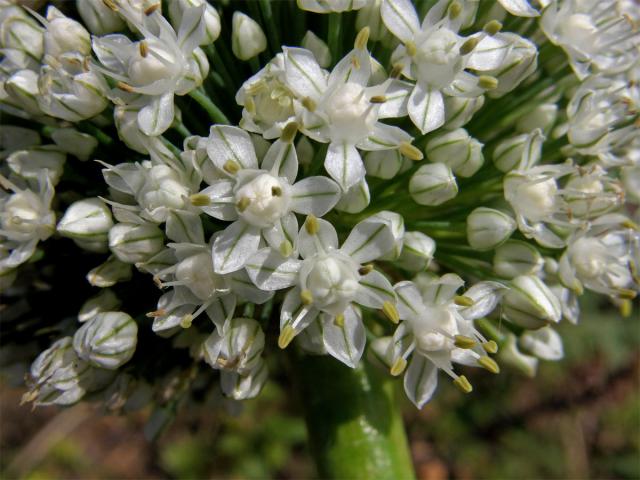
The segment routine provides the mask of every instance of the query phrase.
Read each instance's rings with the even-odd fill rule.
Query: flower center
[[[441,28],[429,35],[423,42],[418,44],[416,54],[414,59],[417,69],[419,78],[431,85],[441,88],[448,86],[452,81],[460,69],[461,63],[461,57],[459,51],[459,41],[457,35],[453,32],[445,28]]]
[[[289,212],[290,199],[289,184],[268,173],[264,173],[257,176],[236,190],[235,195],[236,204],[239,216],[252,225],[260,227],[266,227],[271,226],[279,219]]]
[[[426,307],[426,311],[422,313],[421,317],[411,322],[418,349],[424,352],[431,352],[445,350],[451,350],[453,346],[452,340],[439,331],[443,332],[451,336],[457,335],[458,330],[454,314],[446,308],[432,308]]]
[[[593,23],[589,15],[577,13],[572,15],[564,22],[560,26],[559,32],[566,42],[571,45],[575,46],[587,52],[592,52],[598,28]]]
[[[555,179],[549,178],[545,180],[535,180],[523,183],[517,189],[515,201],[517,208],[525,217],[533,221],[540,221],[554,213],[556,202],[557,185]]]
[[[214,273],[211,256],[207,253],[203,252],[189,257],[183,260],[177,265],[175,274],[176,280],[182,283],[190,289],[193,294],[202,300],[206,300],[212,296],[218,290],[225,287],[222,277]]]
[[[38,226],[39,212],[37,206],[40,202],[39,198],[32,191],[24,191],[12,195],[5,205],[5,212],[2,217],[2,228],[8,231],[29,234],[35,233]]]
[[[156,81],[173,78],[176,67],[176,60],[175,56],[152,40],[146,40],[146,48],[142,49],[146,53],[143,55],[140,48],[137,48],[129,63],[128,74],[133,83],[139,86],[148,85]]]
[[[354,299],[359,287],[359,280],[358,265],[348,257],[336,252],[328,254],[319,254],[305,261],[306,265],[301,269],[301,287],[311,292],[315,306],[323,311],[336,315],[343,313],[348,306]]]
[[[605,246],[596,239],[592,238],[580,238],[571,246],[572,259],[578,275],[583,278],[593,278],[601,275],[607,267],[607,251]]]
[[[161,216],[154,215],[154,210],[164,207],[174,209],[179,209],[184,207],[185,198],[189,197],[189,190],[183,185],[178,176],[171,168],[164,165],[153,166],[148,172],[146,180],[138,196],[138,200],[141,206],[153,216],[155,220],[160,221],[166,220],[166,211],[157,213]]]
[[[334,90],[326,101],[325,107],[329,117],[332,133],[339,138],[356,142],[368,136],[373,129],[377,120],[377,108],[373,107],[366,95],[365,89],[361,86],[355,83],[347,82]]]

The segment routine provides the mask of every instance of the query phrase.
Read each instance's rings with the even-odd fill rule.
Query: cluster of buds
[[[474,0],[438,0],[422,11],[409,0],[297,0],[308,16],[330,14],[328,33],[278,28],[282,4],[264,1],[242,13],[222,4],[220,13],[206,0],[172,0],[164,17],[160,0],[76,0],[82,23],[50,5],[43,17],[8,0],[0,0],[0,108],[19,125],[30,121],[38,131],[3,124],[0,208],[0,289],[10,289],[24,263],[61,236],[69,238],[87,255],[102,255],[101,262],[87,273],[86,280],[99,291],[81,306],[75,333],[65,324],[57,341],[31,366],[29,398],[39,404],[71,404],[89,392],[124,392],[135,380],[137,333],[143,326],[176,349],[187,347],[192,362],[217,370],[224,394],[236,400],[255,397],[266,382],[268,345],[331,357],[354,369],[363,361],[376,361],[403,379],[407,397],[420,409],[433,397],[440,369],[465,393],[473,388],[460,368],[477,367],[499,374],[500,362],[532,375],[540,360],[560,360],[564,348],[556,324],[579,321],[578,297],[588,291],[607,296],[627,317],[640,287],[640,233],[637,223],[640,183],[640,70],[638,15],[624,0],[502,0],[490,6]],[[80,162],[64,162],[68,153],[101,169],[104,184],[67,188]],[[135,269],[161,290],[142,312],[129,287]],[[358,32],[341,31],[341,12],[353,11]],[[41,134],[51,138],[55,145],[41,146]],[[116,373],[128,361],[132,369]]]

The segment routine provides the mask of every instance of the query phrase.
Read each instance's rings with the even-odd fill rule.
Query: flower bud
[[[248,16],[240,12],[236,11],[233,15],[232,22],[232,50],[235,56],[241,60],[248,60],[256,56],[267,48],[267,40],[263,31],[258,23]]]
[[[26,128],[8,125],[3,125],[2,129],[0,129],[0,159],[4,159],[16,151],[25,149],[37,146],[41,144],[41,138],[37,131]]]
[[[88,28],[90,32],[96,35],[104,35],[123,30],[126,24],[118,14],[107,6],[103,0],[76,0],[76,7],[84,23]]]
[[[469,136],[465,129],[460,128],[439,136],[433,139],[428,142],[425,150],[428,160],[434,163],[442,163],[449,166],[457,176],[465,177],[469,177],[475,174],[480,168],[484,162],[484,158],[482,152],[482,143]]]
[[[529,329],[536,329],[544,326],[552,322],[556,323],[560,321],[562,315],[560,302],[548,287],[538,277],[531,275],[515,277],[503,299],[503,312],[506,318],[513,324]]]
[[[621,168],[621,175],[626,194],[637,203],[640,203],[640,164]]]
[[[510,43],[511,47],[509,48],[500,68],[495,70],[488,71],[484,71],[483,74],[493,76],[498,80],[496,88],[489,91],[488,95],[493,98],[500,97],[516,88],[521,82],[532,74],[537,69],[537,60],[538,52],[536,46],[530,41],[514,33],[509,32],[505,33],[501,32],[496,35],[502,41]]]
[[[67,17],[55,7],[49,6],[47,10],[47,19],[48,23],[44,35],[44,49],[45,55],[50,55],[56,58],[65,53],[77,52],[85,56],[91,55],[91,41],[89,33],[79,22]]]
[[[25,179],[36,183],[43,172],[47,175],[51,184],[55,186],[58,182],[63,172],[66,155],[58,151],[55,147],[47,146],[17,151],[11,154],[7,159],[7,163],[11,171]]]
[[[267,379],[268,373],[268,369],[265,361],[261,359],[261,361],[249,372],[242,374],[232,371],[221,371],[220,385],[225,395],[235,400],[242,400],[252,398],[258,395]]]
[[[207,45],[212,43],[219,37],[221,29],[221,24],[220,17],[216,9],[205,0],[172,0],[169,4],[169,16],[173,25],[177,31],[182,21],[184,11],[189,8],[200,7],[204,2],[205,6],[204,15],[204,20],[206,35],[205,39],[201,42],[201,46]]]
[[[364,162],[367,174],[374,177],[385,179],[391,179],[400,171],[403,161],[402,155],[398,149],[394,149],[392,150],[383,150],[366,152],[364,156]]]
[[[302,47],[311,51],[321,67],[326,68],[331,65],[331,53],[326,43],[314,34],[312,31],[308,30],[302,40]]]
[[[88,198],[75,202],[69,206],[57,226],[58,232],[64,236],[75,239],[97,241],[102,241],[106,242],[110,228],[113,226],[112,216],[110,211],[103,201],[98,198]]]
[[[114,123],[118,133],[118,137],[130,148],[140,153],[149,154],[149,138],[141,131],[137,121],[139,111],[138,107],[126,105],[117,105],[114,110]]]
[[[411,196],[416,203],[429,206],[437,206],[455,197],[458,192],[458,187],[454,176],[449,166],[441,163],[436,163],[421,166],[413,175],[409,183],[409,191]]]
[[[400,267],[410,271],[421,271],[427,268],[433,258],[436,247],[436,242],[422,232],[414,231],[404,233],[402,252],[398,260],[398,264]]]
[[[558,105],[554,103],[544,103],[539,105],[533,110],[519,118],[515,126],[516,130],[523,133],[529,133],[536,129],[539,129],[546,133],[550,131],[556,120],[558,112]]]
[[[185,201],[190,195],[189,189],[183,183],[177,172],[163,163],[162,165],[155,165],[145,172],[145,180],[138,192],[136,196],[136,200],[153,221],[162,222],[166,221],[168,214],[171,209],[182,209],[185,205]]]
[[[144,262],[157,253],[164,247],[164,237],[162,232],[156,225],[149,223],[140,224],[120,223],[110,229],[109,234],[109,247],[116,257],[123,262],[130,263]]]
[[[63,151],[74,156],[80,160],[87,161],[95,149],[98,145],[98,141],[94,136],[80,132],[72,128],[60,128],[53,131],[51,137],[57,146],[59,150]]]
[[[535,130],[529,134],[523,134],[505,140],[499,143],[494,150],[492,158],[495,166],[501,171],[505,173],[515,169],[527,169],[537,164],[540,159],[544,137],[540,130]]]
[[[556,361],[562,359],[564,355],[562,338],[557,332],[550,327],[544,327],[535,331],[527,331],[521,336],[519,342],[522,347],[527,350],[540,359],[551,361]]]
[[[367,182],[364,180],[349,188],[347,192],[343,194],[338,202],[335,206],[336,210],[351,213],[357,213],[362,211],[369,205],[370,199],[370,194]]]
[[[80,358],[97,367],[111,370],[115,370],[131,359],[135,351],[137,340],[138,327],[133,318],[123,312],[112,311],[98,314],[84,324],[76,332],[73,338],[73,347]]]
[[[513,278],[523,275],[535,275],[541,271],[544,264],[543,258],[535,246],[525,242],[514,240],[510,240],[496,248],[496,250],[493,262],[493,267],[496,274],[504,278]]]
[[[378,258],[384,260],[395,260],[400,254],[402,250],[404,234],[405,233],[404,224],[404,220],[401,215],[390,211],[381,211],[367,218],[367,222],[378,223],[386,226],[393,237],[394,243],[390,251]]]
[[[516,222],[511,216],[501,211],[484,207],[478,207],[471,212],[466,221],[467,227],[467,239],[470,246],[479,251],[485,251],[493,249],[507,240],[516,229]]]
[[[448,130],[454,130],[461,127],[467,123],[473,116],[484,104],[484,96],[480,96],[471,98],[452,96],[445,96],[445,125],[441,128]]]
[[[367,2],[364,7],[359,10],[356,17],[356,31],[361,31],[364,27],[369,27],[369,36],[372,41],[377,42],[382,40],[391,35],[381,19],[380,8],[382,0],[373,0]]]
[[[32,59],[40,59],[43,54],[43,30],[34,19],[27,14],[24,9],[16,5],[3,3],[0,7],[0,36],[0,46],[7,50],[12,49],[18,50],[27,53]]]
[[[112,286],[119,282],[130,280],[132,273],[132,269],[130,264],[122,262],[112,255],[105,262],[89,271],[86,277],[88,282],[93,286],[103,288]]]
[[[27,112],[36,115],[41,114],[37,99],[40,94],[38,84],[38,74],[31,70],[20,70],[12,75],[4,84],[4,88],[10,99]]]
[[[538,362],[538,358],[522,353],[519,349],[517,343],[517,337],[513,334],[509,332],[503,344],[501,344],[498,354],[500,363],[512,367],[528,377],[535,377],[537,370]]]
[[[264,333],[256,320],[245,318],[235,318],[230,321],[229,327],[221,335],[216,331],[209,336],[204,344],[204,359],[212,368],[238,372],[243,375],[249,372],[261,361],[261,356],[264,346]]]
[[[78,318],[79,322],[83,323],[93,318],[98,314],[104,312],[115,311],[120,307],[121,303],[117,296],[109,289],[103,289],[100,293],[88,299],[82,306],[78,314]]]

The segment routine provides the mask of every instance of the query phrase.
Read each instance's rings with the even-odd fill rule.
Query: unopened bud
[[[475,249],[482,251],[487,251],[493,249],[507,240],[515,230],[517,225],[514,219],[506,213],[493,209],[484,207],[480,207],[473,210],[466,220],[467,226],[467,238],[469,245]]]
[[[482,151],[483,144],[469,135],[466,130],[460,128],[431,139],[426,145],[425,152],[429,161],[435,163],[442,163],[448,165],[457,176],[464,177],[469,177],[473,175],[480,169],[484,162],[484,157]]]
[[[260,25],[251,18],[243,13],[237,11],[233,13],[232,22],[232,50],[235,56],[241,60],[245,61],[255,57],[266,49],[267,45],[267,39]]]
[[[439,205],[455,197],[458,192],[458,187],[454,176],[451,170],[447,165],[440,163],[434,163],[421,166],[414,174],[409,183],[409,192],[414,201],[420,205],[435,206]]]
[[[318,63],[321,67],[326,68],[331,65],[331,59],[332,59],[330,50],[325,42],[314,34],[311,30],[308,30],[304,36],[301,43],[302,47],[312,52]]]

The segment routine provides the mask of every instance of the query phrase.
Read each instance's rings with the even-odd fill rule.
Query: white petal
[[[319,217],[324,215],[334,207],[340,198],[341,191],[338,184],[326,177],[320,176],[306,178],[295,184],[291,191],[291,197],[292,201],[291,208],[294,212],[307,215],[312,214]]]
[[[216,327],[216,331],[220,334],[222,334],[225,323],[232,318],[235,312],[236,304],[237,302],[236,295],[232,294],[216,297],[206,310],[207,315]]]
[[[366,172],[360,155],[355,146],[344,143],[336,143],[332,142],[329,146],[324,163],[325,168],[331,177],[336,180],[343,190],[347,190],[364,178]]]
[[[408,108],[409,115],[414,124],[419,128],[422,134],[430,132],[444,124],[445,117],[444,110],[444,101],[441,93],[437,90],[417,84],[414,89],[409,99]]]
[[[554,361],[562,359],[564,355],[563,343],[562,338],[557,332],[550,327],[544,327],[534,331],[528,331],[523,334],[520,339],[520,344],[527,350],[543,360]]]
[[[365,263],[379,258],[390,251],[393,248],[395,241],[393,234],[389,225],[378,220],[374,219],[365,219],[354,227],[341,248],[341,252],[349,256],[357,263]]]
[[[231,273],[229,276],[232,290],[240,299],[257,304],[262,304],[264,303],[273,297],[273,292],[262,290],[255,286],[244,269]]]
[[[166,223],[166,233],[167,237],[175,242],[182,243],[182,242],[198,244],[204,244],[204,233],[202,223],[199,216],[193,212],[181,211],[170,211]]]
[[[337,233],[332,224],[325,220],[321,219],[317,219],[318,227],[318,231],[313,235],[309,234],[304,224],[299,232],[298,243],[298,247],[302,258],[304,259],[312,256],[319,251],[327,252],[338,248],[338,240]]]
[[[408,113],[408,99],[414,87],[414,85],[410,83],[396,79],[392,79],[384,94],[386,100],[380,107],[378,114],[378,119],[391,118],[396,118],[406,116]]]
[[[244,168],[249,169],[258,169],[258,164],[253,144],[248,133],[240,128],[223,125],[215,125],[211,127],[206,148],[209,156],[218,169],[223,169],[226,162],[230,160],[234,161]]]
[[[364,179],[357,184],[353,186],[345,193],[344,193],[335,207],[337,210],[349,213],[358,213],[364,210],[369,205],[370,199],[370,194],[368,185],[366,180]]]
[[[422,356],[414,354],[411,361],[408,369],[404,377],[404,385],[405,391],[409,399],[420,409],[430,400],[437,386],[437,378],[438,370],[433,363]]]
[[[283,47],[284,56],[286,84],[296,93],[301,97],[319,98],[326,89],[326,83],[325,74],[317,62],[312,52],[307,49]]]
[[[260,241],[260,231],[255,227],[249,225],[242,220],[238,220],[225,229],[225,231],[216,238],[214,242],[212,251],[214,271],[221,274],[228,273],[241,269],[244,265],[246,261],[258,248]]]
[[[474,320],[485,316],[492,312],[498,304],[507,287],[499,282],[484,281],[486,282],[480,282],[474,285],[465,292],[464,296],[470,298],[475,302],[472,306],[460,310],[461,315],[468,320]]]
[[[368,151],[373,151],[395,149],[403,142],[411,142],[412,137],[401,128],[381,123],[377,123],[372,133],[362,142],[358,143],[357,148]]]
[[[528,0],[498,0],[502,7],[506,10],[513,15],[523,17],[535,17],[540,15],[537,10],[530,6]]]
[[[217,180],[210,186],[201,191],[200,193],[208,196],[210,200],[210,204],[200,208],[203,212],[219,220],[232,221],[236,220],[238,217],[234,201],[229,202],[228,200],[233,198],[233,189],[235,182],[226,179],[222,180]]]
[[[325,314],[323,314],[321,319],[323,328],[323,339],[325,347],[328,353],[351,368],[355,368],[358,364],[364,350],[366,338],[365,330],[359,313],[352,306],[344,312],[344,322],[341,324],[336,323],[335,317]]]
[[[360,279],[358,291],[356,295],[355,302],[366,307],[380,309],[385,301],[391,302],[392,304],[396,304],[396,298],[393,287],[384,275],[374,270],[369,273]]]
[[[420,31],[420,23],[415,8],[409,0],[383,0],[380,9],[380,13],[383,21],[386,26],[397,38],[403,42],[411,40],[416,33]]]
[[[154,96],[150,97],[150,103],[140,110],[137,117],[139,127],[144,134],[150,136],[156,136],[160,135],[170,127],[174,119],[174,97],[172,91],[159,96]]]
[[[206,36],[206,29],[204,10],[205,12],[206,2],[197,7],[185,8],[182,12],[182,17],[178,32],[178,43],[181,49],[185,53],[189,53],[193,52]]]
[[[260,250],[249,258],[245,266],[249,276],[256,286],[263,290],[272,291],[283,289],[292,286],[297,280],[300,267],[302,261],[283,257],[280,253],[270,248],[265,248]]]
[[[270,247],[276,250],[280,250],[285,240],[289,242],[293,248],[293,254],[297,253],[298,235],[298,221],[294,213],[289,213],[281,218],[270,228],[264,229],[262,231],[263,236]]]
[[[281,329],[295,321],[294,329],[297,334],[304,330],[318,316],[318,310],[312,308],[303,313],[304,306],[302,305],[300,297],[300,288],[296,287],[287,292],[282,305],[280,317],[280,329]]]
[[[278,177],[285,177],[291,185],[294,183],[298,172],[298,161],[296,149],[293,144],[278,140],[271,145],[262,162],[262,169],[271,171],[272,174]]]
[[[348,82],[357,84],[365,87],[367,84],[371,75],[371,62],[369,53],[366,50],[354,49],[342,58],[334,68],[331,73],[328,82],[331,88]]]
[[[425,309],[420,292],[414,283],[409,281],[403,281],[394,285],[394,290],[397,297],[397,302],[396,306],[401,319],[406,320],[420,315]]]
[[[495,36],[486,35],[479,42],[470,54],[466,64],[466,68],[482,71],[492,70],[501,68],[506,55],[509,51],[511,46],[508,42]],[[477,33],[477,36],[482,35]]]

